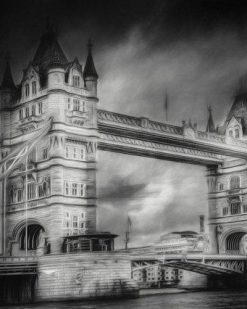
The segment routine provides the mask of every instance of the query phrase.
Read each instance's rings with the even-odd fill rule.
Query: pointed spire
[[[210,105],[208,108],[208,113],[209,113],[207,125],[206,132],[214,133],[216,132],[214,123],[212,115],[212,109]]]
[[[90,38],[88,41],[88,46],[87,44],[88,49],[88,53],[85,66],[84,69],[83,75],[84,79],[88,77],[93,77],[97,79],[98,79],[98,75],[96,70],[95,67],[92,55],[92,44]]]
[[[40,41],[40,43],[34,57],[32,61],[33,65],[37,65],[41,70],[44,70],[51,66],[55,65],[59,65],[63,66],[67,64],[69,62],[68,61],[62,49],[57,40],[57,36],[55,31],[50,22],[50,18],[47,18],[46,22],[46,26]]]
[[[9,52],[6,56],[6,65],[1,85],[1,89],[8,89],[12,90],[16,89],[16,87],[13,80],[10,64],[10,57]]]

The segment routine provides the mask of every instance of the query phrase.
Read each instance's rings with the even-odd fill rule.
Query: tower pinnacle
[[[8,89],[12,90],[16,89],[16,87],[13,80],[10,64],[10,55],[11,54],[7,53],[5,59],[6,59],[6,63],[5,70],[3,76],[1,85],[1,89]]]
[[[90,39],[89,38],[87,46],[88,48],[88,53],[85,66],[84,69],[83,75],[84,79],[88,77],[92,77],[96,79],[98,79],[98,75],[96,70],[95,67],[92,55],[92,44]]]
[[[216,132],[214,123],[212,115],[212,108],[210,105],[208,108],[208,114],[209,112],[207,125],[206,132],[214,133]]]

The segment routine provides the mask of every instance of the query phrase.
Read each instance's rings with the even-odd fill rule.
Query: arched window
[[[28,97],[29,95],[29,90],[30,92],[29,88],[29,84],[26,84],[25,87],[25,96]]]
[[[35,95],[36,95],[37,92],[36,81],[33,81],[32,84],[32,94]]]
[[[229,132],[229,136],[232,137],[233,137],[233,131],[231,129]]]
[[[239,138],[240,136],[238,127],[236,130],[235,128],[235,138]]]
[[[26,247],[26,237],[27,239],[27,249],[30,250],[36,250],[41,243],[43,244],[44,242],[44,228],[37,224],[32,224],[27,226],[27,238],[26,235],[26,228],[24,227],[20,233],[19,238],[19,246],[21,250],[24,250]]]
[[[230,180],[230,190],[239,189],[240,187],[240,177],[238,176],[232,176]]]

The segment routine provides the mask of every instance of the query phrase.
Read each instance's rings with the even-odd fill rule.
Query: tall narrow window
[[[39,197],[43,197],[44,193],[43,192],[43,186],[41,185],[39,185],[38,189],[38,193]]]
[[[18,189],[17,192],[17,202],[21,202],[23,199],[23,190],[22,189]]]
[[[36,112],[36,105],[32,105],[32,116],[35,116]]]
[[[239,197],[240,196],[234,196],[236,197],[231,197],[230,200],[230,210],[232,215],[236,214],[240,214],[241,212],[241,201]]]
[[[77,196],[77,183],[72,183],[72,194],[73,196]]]
[[[240,214],[241,212],[240,203],[232,203],[231,206],[231,214]]]
[[[65,149],[65,154],[66,158],[69,158],[69,147],[67,145]]]
[[[83,160],[84,160],[84,158],[85,152],[83,148],[81,148],[80,159]]]
[[[85,112],[85,102],[83,100],[82,105],[81,111],[84,112]]]
[[[23,118],[23,110],[21,108],[19,111],[19,120],[22,120]]]
[[[48,148],[44,148],[42,151],[42,159],[44,159],[44,160],[48,158]]]
[[[232,137],[233,137],[233,131],[231,129],[229,132],[229,136]]]
[[[223,210],[223,216],[229,215],[228,214],[228,207],[224,207]]]
[[[73,148],[73,158],[76,159],[77,157],[77,148]]]
[[[36,87],[37,89],[36,85],[36,81],[33,81],[32,84],[32,94],[35,95],[36,95],[37,91]]]
[[[239,130],[240,129],[235,129],[235,138],[239,138],[240,137]]]
[[[79,224],[78,225],[79,217],[77,216],[73,216],[73,223],[72,224],[73,228],[78,228]]]
[[[78,75],[74,75],[73,78],[73,86],[76,87],[80,87],[80,77]]]
[[[69,195],[69,184],[66,180],[65,185],[65,195]]]
[[[27,119],[29,116],[29,107],[26,107],[25,111],[25,115]]]
[[[39,102],[38,105],[38,110],[39,114],[42,114],[43,112],[42,102]]]
[[[28,188],[27,192],[28,190],[27,194],[28,196],[28,200],[34,199],[36,195],[35,192],[35,184],[33,183],[28,183],[27,190]]]
[[[85,195],[84,192],[84,184],[81,184],[80,187],[80,196],[84,196]]]
[[[79,111],[80,109],[80,101],[78,99],[74,99],[73,102],[73,110],[75,111]]]
[[[230,190],[239,189],[240,187],[240,177],[238,176],[232,176],[230,180]]]
[[[26,84],[25,87],[25,96],[28,97],[29,95],[29,84]]]

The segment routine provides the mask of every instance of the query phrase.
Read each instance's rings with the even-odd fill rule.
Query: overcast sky
[[[123,1],[43,0],[7,1],[3,0],[0,4],[0,67],[2,72],[5,52],[10,50],[12,57],[12,66],[16,82],[20,81],[22,70],[32,58],[38,43],[47,15],[57,28],[60,42],[68,58],[73,59],[76,55],[83,64],[85,60],[87,38],[91,37],[94,43],[94,58],[99,77],[99,108],[139,116],[145,116],[162,122],[165,118],[163,101],[164,93],[168,93],[169,102],[168,121],[181,125],[181,121],[191,119],[198,123],[200,129],[205,130],[207,118],[207,106],[212,105],[215,122],[221,124],[230,107],[239,78],[247,72],[247,29],[245,1],[203,0],[133,0]],[[207,214],[207,191],[205,177],[205,169],[189,165],[103,152],[98,153],[98,217],[99,229],[106,230],[119,234],[118,246],[123,245],[123,234],[126,228],[127,212],[133,221],[132,230],[131,245],[147,244],[157,240],[161,234],[171,231],[189,229],[198,231],[199,223],[198,214]]]

